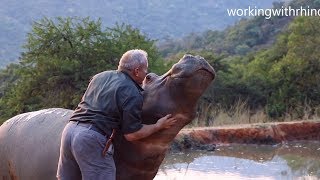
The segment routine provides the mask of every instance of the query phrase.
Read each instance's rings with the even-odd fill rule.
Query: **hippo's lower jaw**
[[[116,136],[115,144],[116,150],[115,158],[117,166],[120,165],[121,169],[125,169],[129,171],[131,175],[122,173],[120,174],[117,173],[117,179],[124,180],[136,179],[140,180],[152,180],[155,176],[164,158],[166,153],[170,146],[172,141],[181,129],[192,120],[190,115],[182,114],[175,114],[175,116],[179,122],[179,123],[172,127],[171,128],[162,130],[146,138],[136,141],[128,142],[122,137],[120,135]],[[130,148],[130,152],[126,151]]]

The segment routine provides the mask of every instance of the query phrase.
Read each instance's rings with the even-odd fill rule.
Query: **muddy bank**
[[[288,141],[303,140],[313,140],[320,141],[320,121],[298,121],[294,122],[273,123],[257,124],[253,124],[239,125],[220,127],[209,127],[201,128],[185,129],[181,130],[174,140],[171,146],[171,150],[196,149],[210,150],[214,150],[216,144],[228,144],[232,143],[249,144],[276,144]]]

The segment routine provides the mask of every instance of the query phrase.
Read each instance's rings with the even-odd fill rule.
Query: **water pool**
[[[320,179],[320,142],[300,142],[302,141],[275,145],[239,145],[217,146],[216,150],[211,152],[194,150],[176,153],[168,153],[157,174],[155,180],[190,180],[235,179],[268,179],[272,180],[285,179],[291,180],[292,179]]]

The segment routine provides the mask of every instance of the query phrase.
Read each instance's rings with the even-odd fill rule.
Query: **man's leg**
[[[78,128],[82,128],[81,132],[75,135],[72,142],[72,147],[74,156],[79,165],[82,175],[82,180],[115,180],[115,175],[116,171],[114,162],[113,157],[113,151],[109,152],[105,157],[102,156],[102,152],[104,148],[106,141],[106,137],[95,131],[88,129],[90,128],[78,126]]]
[[[64,129],[62,133],[60,151],[59,164],[58,162],[57,178],[60,180],[81,180],[81,174],[80,169],[72,153],[71,147],[72,137],[73,139],[73,134],[75,130],[76,124],[72,123],[68,123]]]

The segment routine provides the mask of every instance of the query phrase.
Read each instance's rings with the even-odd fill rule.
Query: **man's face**
[[[146,76],[148,71],[148,67],[147,64],[145,64],[141,65],[138,69],[137,67],[137,76],[136,74],[137,79],[137,83],[141,85],[143,81]]]

